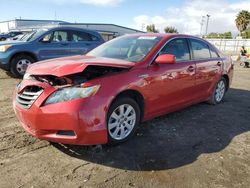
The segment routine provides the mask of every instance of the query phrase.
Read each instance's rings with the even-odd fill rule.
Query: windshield
[[[39,29],[41,30],[37,30],[27,34],[23,36],[20,40],[23,41],[31,41],[36,39],[42,35],[49,30],[45,29]]]
[[[119,59],[126,60],[134,62],[138,62],[142,60],[150,51],[162,38],[163,37],[147,36],[128,36],[126,37],[122,37],[115,39],[103,44],[100,46],[94,49],[88,53],[86,55],[98,57],[102,57]]]

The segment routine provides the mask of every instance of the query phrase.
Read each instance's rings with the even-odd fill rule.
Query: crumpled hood
[[[96,58],[96,57],[77,55],[79,56],[73,56],[42,61],[33,64],[29,66],[26,72],[33,75],[53,75],[59,77],[72,74],[78,73],[83,71],[86,67],[90,65],[102,66],[113,67],[126,68],[130,68],[135,65],[134,64],[134,63],[128,61],[115,59],[107,58]]]

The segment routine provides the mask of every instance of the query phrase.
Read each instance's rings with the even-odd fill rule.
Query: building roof
[[[27,19],[14,19],[12,20],[0,21],[0,23],[8,22],[15,21],[32,21],[30,22],[37,21],[52,22],[57,22],[66,23],[70,23],[65,21],[59,20],[41,20]]]
[[[67,25],[105,25],[118,27],[131,30],[138,32],[143,32],[144,33],[146,32],[135,29],[127,27],[114,24],[106,23],[73,23],[65,22],[67,23],[62,23],[60,24]]]
[[[76,25],[74,26],[80,25],[84,25],[89,26],[94,25],[98,25],[113,26],[121,28],[126,29],[137,32],[144,33],[146,32],[135,29],[127,27],[114,24],[106,23],[72,23],[60,20],[42,20],[26,19],[14,19],[12,20],[1,21],[0,23],[2,23],[14,21],[19,21],[36,22],[56,22],[60,25]],[[32,25],[35,26],[35,25],[36,24]]]

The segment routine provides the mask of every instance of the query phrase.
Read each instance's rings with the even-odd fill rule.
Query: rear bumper
[[[16,115],[22,126],[28,133],[37,138],[59,143],[81,145],[86,145],[103,144],[107,143],[107,133],[105,123],[105,118],[100,118],[96,116],[96,111],[94,105],[92,109],[92,107],[88,102],[83,99],[78,99],[66,102],[59,103],[42,106],[44,100],[47,96],[48,90],[45,89],[43,93],[39,97],[32,105],[29,109],[25,109],[16,102],[16,94],[17,90],[14,92],[13,105],[14,110]],[[70,135],[66,135],[60,134],[62,132],[68,132],[75,133]]]

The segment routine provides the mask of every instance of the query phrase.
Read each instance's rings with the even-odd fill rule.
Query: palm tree
[[[169,27],[165,27],[164,29],[165,33],[178,33],[177,29],[174,27],[170,27],[172,26]]]
[[[150,24],[152,25],[147,25],[146,28],[147,32],[156,33],[160,32],[156,29],[154,24]]]
[[[246,10],[241,10],[243,11],[239,12],[235,20],[236,26],[240,32],[241,34],[242,36],[242,34],[248,27],[250,23],[250,12]]]

